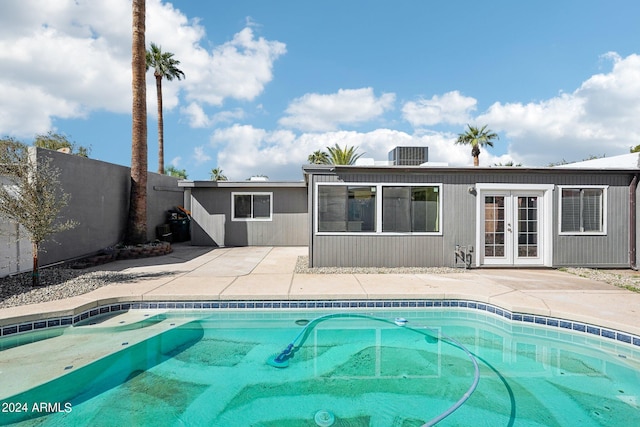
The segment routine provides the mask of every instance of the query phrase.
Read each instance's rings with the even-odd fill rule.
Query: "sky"
[[[165,165],[185,170],[190,180],[209,180],[212,168],[221,168],[229,180],[242,181],[258,174],[273,180],[300,180],[309,154],[333,145],[356,146],[363,157],[385,161],[394,146],[429,146],[429,161],[471,167],[470,147],[453,144],[467,126],[486,126],[500,136],[493,146],[481,150],[480,166],[493,166],[510,162],[532,167],[628,153],[640,140],[640,3],[636,0],[546,0],[528,1],[496,0],[325,0],[321,1],[265,0],[146,0],[146,40],[173,54],[186,78],[163,82]],[[91,149],[90,158],[127,166],[131,165],[131,0],[0,0],[0,137],[12,137],[30,143],[36,135],[53,131]],[[149,171],[157,171],[158,154],[155,80],[151,69],[147,76]]]

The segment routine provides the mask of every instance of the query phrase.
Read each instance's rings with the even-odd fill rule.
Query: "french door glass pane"
[[[538,257],[537,220],[537,206],[538,198],[534,196],[530,197],[519,196],[517,199],[518,209],[518,249],[517,253],[518,257]]]
[[[485,216],[484,220],[485,234],[484,252],[486,257],[505,257],[505,196],[485,196]]]

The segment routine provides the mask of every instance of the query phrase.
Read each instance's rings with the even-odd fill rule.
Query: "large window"
[[[318,190],[319,208],[318,220],[319,224],[318,231],[335,232],[360,232],[365,231],[374,232],[376,228],[376,187],[344,186],[320,186]]]
[[[232,192],[232,221],[270,221],[272,218],[272,193],[244,193]]]
[[[560,187],[560,230],[561,234],[606,234],[606,187]]]
[[[362,185],[325,185],[317,186],[318,203],[317,203],[317,232],[358,232],[381,233],[441,233],[441,222],[440,185],[386,185],[382,184]]]
[[[390,187],[383,187],[383,217],[382,232],[439,232],[439,187],[412,187],[408,186]]]

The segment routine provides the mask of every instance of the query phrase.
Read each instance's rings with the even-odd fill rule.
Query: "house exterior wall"
[[[579,266],[599,268],[623,268],[629,266],[629,245],[630,241],[629,230],[629,187],[631,176],[619,175],[599,175],[591,176],[586,173],[581,176],[558,176],[557,185],[608,185],[607,194],[607,234],[603,236],[567,236],[559,234],[558,208],[559,198],[556,193],[554,200],[554,250],[553,265],[557,267],[568,266]]]
[[[307,189],[303,187],[270,187],[266,185],[251,187],[196,187],[191,189],[191,244],[196,245],[233,246],[303,246],[308,245],[308,231]],[[232,192],[259,193],[272,193],[272,221],[233,221],[231,209]]]
[[[474,178],[444,174],[425,174],[390,172],[383,174],[364,173],[348,173],[337,175],[312,175],[310,181],[310,193],[315,192],[316,184],[330,182],[367,183],[426,183],[430,184],[443,183],[442,202],[442,235],[394,235],[390,236],[365,234],[361,235],[319,235],[315,234],[315,198],[310,198],[312,229],[311,227],[310,264],[315,267],[331,266],[382,267],[396,267],[451,266],[455,263],[454,252],[456,245],[474,245],[475,239],[475,198],[469,195],[468,190]]]
[[[552,219],[546,226],[551,227],[551,240],[552,256],[549,263],[554,266],[572,266],[623,268],[629,266],[629,185],[633,175],[627,172],[555,171],[550,169],[486,168],[475,170],[466,169],[384,168],[336,168],[335,172],[309,170],[310,244],[310,266],[405,267],[455,266],[455,245],[474,246],[476,242],[477,213],[475,188],[477,184],[520,185],[537,185],[552,189]],[[374,184],[379,183],[419,183],[442,184],[442,235],[396,235],[345,233],[319,234],[315,232],[317,219],[315,213],[317,208],[315,194],[318,184],[333,182]],[[560,202],[557,185],[607,185],[607,234],[602,236],[578,236],[560,235],[558,215]],[[472,254],[474,264],[480,248],[474,248]]]

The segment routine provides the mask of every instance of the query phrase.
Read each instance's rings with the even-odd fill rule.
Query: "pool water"
[[[354,317],[337,316],[308,324],[287,367],[277,368],[265,363],[280,352],[301,333],[307,322],[328,312],[236,312],[197,314],[178,312],[165,315],[183,320],[170,329],[159,329],[163,323],[147,322],[142,329],[150,336],[58,378],[2,402],[27,402],[27,407],[44,402],[58,402],[60,410],[44,415],[32,412],[0,414],[0,423],[17,421],[17,425],[60,426],[184,425],[289,427],[326,425],[343,426],[421,426],[446,411],[468,391],[474,380],[474,364],[459,343],[476,358],[481,377],[475,390],[462,406],[438,424],[444,426],[466,426],[470,425],[563,426],[634,425],[640,413],[640,354],[634,347],[543,327],[516,326],[487,314],[454,310],[435,311],[396,311],[363,313]],[[78,326],[62,334],[81,334],[100,340],[113,335],[115,329],[94,327],[88,331]],[[408,320],[406,326],[397,326],[392,320],[398,316]],[[45,340],[53,347],[58,336]]]

